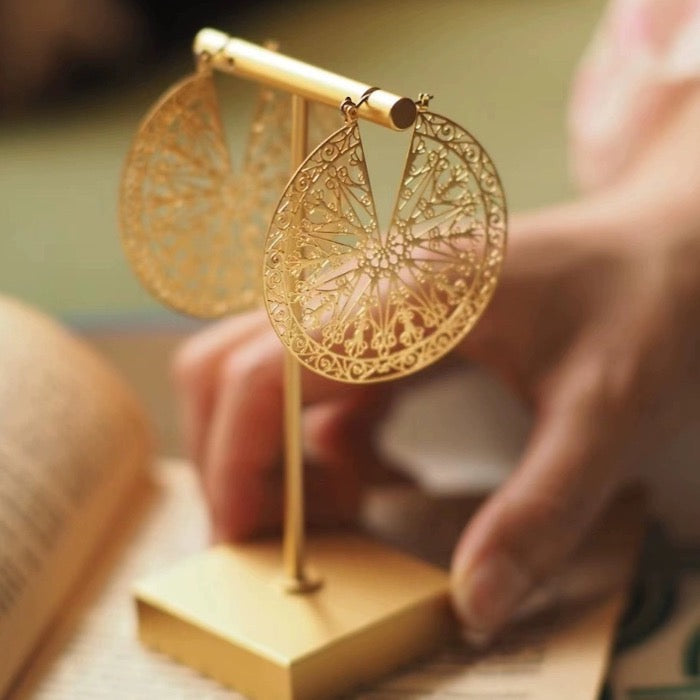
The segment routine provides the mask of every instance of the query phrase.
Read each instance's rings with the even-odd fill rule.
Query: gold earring
[[[200,56],[197,71],[174,86],[158,101],[140,126],[127,159],[121,184],[120,211],[122,238],[127,257],[144,286],[163,303],[179,311],[202,318],[212,318],[249,308],[260,302],[262,290],[261,271],[264,238],[277,197],[288,178],[289,146],[288,99],[268,89],[261,89],[240,172],[233,173],[208,56]]]
[[[415,372],[445,355],[469,332],[487,305],[496,285],[506,245],[506,202],[498,174],[488,154],[466,130],[445,117],[428,111],[430,96],[422,94],[417,102],[418,113],[389,229],[379,228],[357,118],[357,107],[348,98],[341,107],[346,123],[313,150],[291,179],[273,215],[266,242],[263,273],[264,301],[273,327],[287,348],[309,369],[336,380],[360,383],[388,380]]]

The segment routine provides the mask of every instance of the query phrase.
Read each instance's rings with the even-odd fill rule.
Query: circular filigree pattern
[[[128,259],[143,284],[156,298],[179,311],[202,318],[211,318],[246,309],[259,303],[262,291],[261,271],[264,238],[277,196],[286,181],[289,155],[288,120],[288,102],[267,90],[261,92],[240,172],[232,172],[214,85],[210,72],[202,70],[175,85],[147,115],[137,133],[124,170],[120,201],[122,239]]]
[[[486,307],[497,282],[506,243],[506,211],[504,195],[494,164],[479,143],[464,129],[444,117],[422,110],[418,115],[391,223],[385,232],[379,228],[357,121],[351,121],[332,135],[311,153],[290,181],[272,219],[266,243],[263,277],[265,303],[273,326],[287,348],[309,369],[337,380],[362,383],[391,379],[417,371],[443,356],[466,335]]]

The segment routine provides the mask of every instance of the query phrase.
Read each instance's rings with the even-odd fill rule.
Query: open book
[[[193,471],[181,461],[162,462],[152,469],[151,441],[145,417],[123,382],[90,350],[51,321],[17,303],[0,297],[0,694],[12,698],[219,698],[240,696],[144,647],[137,640],[131,588],[135,580],[159,570],[207,545],[207,518]],[[375,700],[430,697],[537,700],[595,700],[606,668],[615,626],[625,598],[620,586],[608,596],[573,610],[562,608],[520,624],[493,651],[479,652],[463,645],[449,647],[421,663],[358,693],[358,697]],[[416,494],[399,494],[368,505],[367,518],[387,539],[427,552],[448,552],[450,544],[421,541],[420,530],[450,540],[449,519],[465,520],[464,509],[456,500],[447,505],[416,501]],[[630,574],[640,530],[635,504],[620,504],[586,556],[589,575],[613,564],[623,582]],[[382,521],[407,507],[412,513],[413,533]]]

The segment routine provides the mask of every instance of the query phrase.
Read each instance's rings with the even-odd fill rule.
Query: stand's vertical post
[[[305,519],[303,455],[301,431],[301,414],[302,404],[301,371],[300,364],[290,352],[285,351],[284,384],[285,462],[285,498],[283,554],[287,588],[288,592],[299,593],[308,592],[318,587],[321,583],[310,578],[305,569]],[[292,95],[291,161],[292,173],[303,161],[307,155],[308,103],[303,97]]]

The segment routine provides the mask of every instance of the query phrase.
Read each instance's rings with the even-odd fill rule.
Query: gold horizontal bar
[[[372,86],[344,77],[229,35],[214,29],[206,28],[199,31],[195,39],[193,48],[196,55],[208,55],[214,68],[296,94],[307,99],[338,108],[347,96],[356,104]],[[416,104],[409,98],[396,95],[381,89],[375,89],[358,109],[358,116],[397,130],[403,130],[413,125],[416,117]]]

